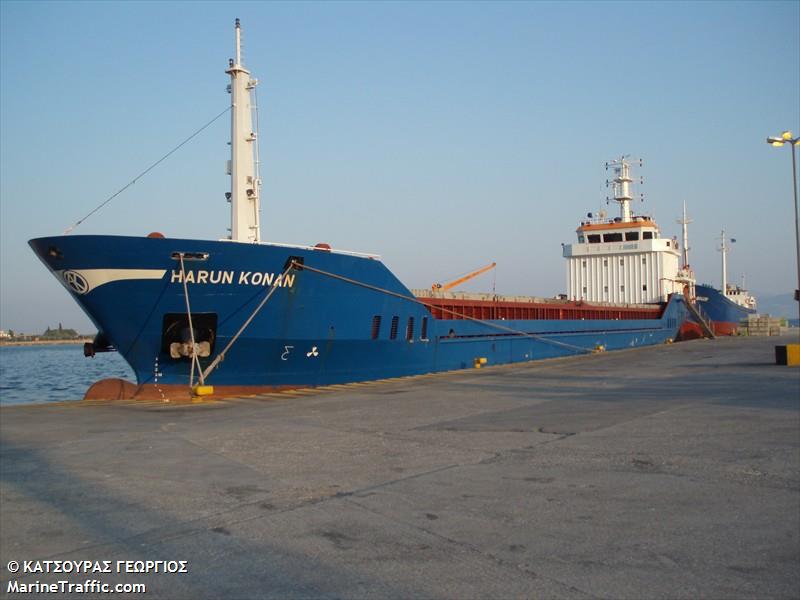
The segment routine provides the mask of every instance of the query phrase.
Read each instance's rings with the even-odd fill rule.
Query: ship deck
[[[720,598],[795,597],[800,586],[800,452],[800,370],[774,365],[773,345],[788,342],[775,337],[704,340],[612,353],[254,397],[192,403],[86,401],[0,408],[0,547],[3,594],[10,581],[146,583],[148,598],[268,598],[345,597]],[[9,574],[8,561],[67,560],[186,560],[188,574]]]

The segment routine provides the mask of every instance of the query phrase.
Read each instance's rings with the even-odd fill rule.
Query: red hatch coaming
[[[468,318],[486,320],[618,320],[660,319],[665,305],[655,305],[651,307],[602,306],[578,302],[566,302],[552,303],[454,299],[448,298],[419,298],[435,318],[445,320],[457,320]]]

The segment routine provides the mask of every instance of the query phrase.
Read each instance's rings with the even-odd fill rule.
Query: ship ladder
[[[690,312],[698,322],[706,338],[713,339],[716,337],[711,326],[710,320],[704,314],[701,308],[693,302],[687,301],[686,305]]]

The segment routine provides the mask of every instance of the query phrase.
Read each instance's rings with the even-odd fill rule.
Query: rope
[[[127,184],[104,201],[86,215],[64,231],[64,236],[70,233],[87,219],[102,208],[127,189],[136,183],[138,179],[144,176],[208,127],[230,110],[230,106],[216,116],[154,163],[135,177]]]
[[[204,375],[200,368],[199,360],[197,353],[189,299],[188,288],[184,268],[184,253],[179,253],[181,271],[181,275],[184,291],[188,322],[190,331],[190,338],[192,346],[192,359],[190,371],[190,376],[189,387],[193,388],[195,364],[197,366],[199,375],[200,385],[204,385]]]
[[[570,344],[534,334],[514,329],[484,320],[472,317],[465,314],[442,307],[429,304],[415,297],[408,296],[369,284],[355,280],[306,265],[300,265],[292,261],[292,267],[297,267],[303,270],[307,270],[365,288],[392,296],[421,305],[427,308],[435,308],[443,312],[491,327],[503,331],[512,333],[521,336],[582,352],[593,353],[594,349],[585,348],[581,346]]]
[[[253,320],[258,313],[270,298],[277,288],[276,286],[273,286],[265,297],[259,304],[225,347],[201,374],[201,378],[208,377],[211,373],[224,359],[227,352]],[[281,277],[282,282],[291,270],[295,268],[295,264],[293,260]]]

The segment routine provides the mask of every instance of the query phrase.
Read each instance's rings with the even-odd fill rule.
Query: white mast
[[[620,216],[622,222],[629,222],[633,221],[630,204],[633,197],[631,189],[631,185],[633,181],[630,174],[630,162],[627,160],[628,156],[622,156],[622,157],[606,163],[606,170],[611,166],[616,177],[612,180],[614,199],[620,206]]]
[[[721,233],[721,241],[722,241],[720,249],[722,256],[722,286],[721,290],[724,296],[727,296],[727,258],[728,248],[726,239],[725,230],[723,229]]]
[[[683,205],[683,213],[682,218],[677,220],[677,223],[682,225],[682,251],[683,267],[685,268],[689,266],[688,255],[689,248],[688,243],[688,225],[694,221],[687,217],[685,199]]]
[[[229,171],[231,178],[231,239],[235,241],[256,243],[260,241],[259,204],[259,195],[261,182],[256,173],[255,141],[256,137],[252,127],[252,114],[251,92],[258,83],[242,65],[241,56],[241,33],[240,22],[237,17],[235,24],[236,43],[235,50],[235,59],[229,59],[229,67],[226,71],[231,77],[230,91],[231,95],[231,159]]]

